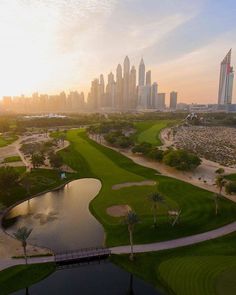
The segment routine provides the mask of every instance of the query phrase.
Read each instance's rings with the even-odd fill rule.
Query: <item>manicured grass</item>
[[[236,233],[231,235],[192,246],[180,248],[173,250],[141,254],[137,254],[134,262],[130,262],[127,255],[113,256],[112,261],[137,275],[156,286],[159,289],[164,289],[165,293],[169,294],[186,295],[211,295],[227,295],[236,294],[236,285],[235,281],[236,269],[236,250],[235,246],[236,240]]]
[[[63,157],[65,162],[72,166],[73,169],[77,170],[81,177],[96,177],[102,181],[102,189],[96,198],[91,202],[90,207],[91,211],[104,226],[106,233],[106,244],[110,246],[125,244],[129,243],[127,228],[124,224],[121,218],[115,218],[110,216],[106,213],[106,209],[113,205],[118,205],[127,204],[136,211],[140,218],[140,223],[135,227],[134,238],[134,243],[145,243],[171,239],[207,231],[228,223],[235,220],[236,208],[236,204],[226,199],[220,200],[220,212],[217,218],[214,214],[214,203],[213,194],[207,191],[184,182],[174,179],[158,175],[154,170],[141,167],[122,155],[108,148],[102,146],[94,142],[88,138],[83,130],[72,130],[67,132],[67,138],[72,144],[66,150],[60,152]],[[159,208],[158,215],[159,213],[158,221],[159,225],[157,229],[152,228],[152,205],[146,196],[157,189],[155,187],[145,186],[124,188],[116,191],[112,190],[112,186],[120,183],[146,180],[151,179],[158,181],[159,192],[165,196],[166,203]],[[182,208],[182,213],[179,225],[172,227],[169,223],[167,215],[167,208]]]
[[[230,175],[226,175],[225,178],[232,181],[236,181],[236,174],[228,174]]]
[[[137,132],[135,136],[136,140],[138,143],[147,142],[154,145],[160,145],[162,144],[159,136],[162,129],[175,124],[178,121],[170,120],[161,120],[159,121],[147,121],[139,122],[135,123],[135,127],[137,130]]]
[[[16,291],[30,286],[40,281],[48,276],[55,271],[55,265],[52,263],[44,263],[46,264],[42,264],[20,265],[12,267],[11,267],[2,271],[0,271],[0,294],[3,295],[11,294],[11,293]]]
[[[76,173],[67,173],[67,179],[61,181],[58,171],[46,169],[34,169],[31,173],[31,181],[30,194],[28,195],[25,189],[19,184],[13,187],[9,187],[9,191],[0,191],[0,203],[6,206],[9,206],[13,204],[30,196],[44,191],[50,189],[52,189],[64,183],[69,180],[77,179],[80,176]],[[25,167],[14,167],[22,175],[25,171]]]
[[[21,161],[21,158],[18,156],[12,156],[8,157],[4,158],[4,159],[3,163],[8,163],[17,162]]]
[[[18,139],[19,138],[15,135],[8,136],[0,135],[0,147],[3,147],[8,145],[12,143]]]

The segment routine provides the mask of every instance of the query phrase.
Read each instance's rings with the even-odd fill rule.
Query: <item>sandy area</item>
[[[23,250],[20,242],[13,238],[7,234],[1,229],[0,232],[0,259],[10,258],[13,256],[19,256],[23,255]],[[45,254],[50,253],[50,250],[43,248],[36,247],[34,246],[28,245],[27,247],[27,251],[28,255],[30,255]],[[1,215],[0,217],[1,219]]]
[[[112,188],[114,190],[118,190],[122,188],[136,186],[152,186],[156,185],[156,182],[155,181],[147,180],[146,181],[136,182],[129,182],[113,185]]]
[[[129,205],[114,205],[116,206],[112,206],[106,209],[107,214],[114,217],[120,217],[125,216],[128,212],[129,210],[130,212],[131,208]]]

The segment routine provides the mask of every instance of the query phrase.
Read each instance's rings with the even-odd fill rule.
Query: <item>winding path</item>
[[[191,245],[199,243],[220,237],[232,233],[236,231],[236,222],[234,222],[219,228],[203,233],[185,237],[172,240],[154,243],[146,244],[134,245],[134,253],[138,253],[158,251],[172,249]],[[12,266],[23,264],[25,263],[24,259],[0,259],[0,270],[2,270]],[[130,254],[130,245],[121,246],[115,247],[110,248],[112,254]],[[28,261],[29,264],[40,263],[54,262],[54,256],[47,257],[43,257],[29,258]]]
[[[134,252],[136,253],[149,252],[158,251],[177,248],[180,247],[187,246],[199,243],[220,237],[232,233],[236,231],[236,222],[234,222],[219,228],[199,234],[194,235],[176,239],[172,240],[154,243],[146,244],[134,245]],[[110,248],[112,254],[125,254],[130,253],[130,246],[120,246],[116,247]]]

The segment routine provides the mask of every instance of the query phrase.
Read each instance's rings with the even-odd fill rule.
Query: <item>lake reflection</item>
[[[60,295],[71,295],[75,294],[88,295],[153,295],[161,294],[152,287],[152,286],[114,265],[110,263],[103,263],[99,265],[87,265],[72,269],[61,270],[54,273],[42,281],[28,288],[15,293],[13,295],[23,295],[27,294],[32,295],[53,294]]]
[[[101,181],[94,179],[87,178],[73,181],[68,184],[62,189],[41,195],[23,203],[13,208],[5,218],[10,219],[17,217],[17,221],[6,230],[12,234],[19,226],[26,226],[34,229],[33,230],[28,242],[37,245],[47,247],[55,251],[74,250],[81,248],[88,247],[102,246],[104,242],[104,232],[102,227],[98,221],[90,214],[88,207],[91,200],[97,195],[101,188]]]

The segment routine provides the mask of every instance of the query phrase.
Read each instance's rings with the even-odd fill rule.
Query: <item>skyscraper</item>
[[[145,65],[142,57],[140,64],[139,65],[139,82],[138,86],[144,86],[145,78]]]
[[[152,84],[151,93],[151,108],[155,109],[157,108],[158,92],[158,85],[156,82]]]
[[[226,56],[221,63],[220,74],[219,86],[218,99],[218,104],[223,105],[232,103],[233,81],[234,77],[233,67],[231,65],[231,48],[230,50]]]
[[[152,90],[151,83],[151,71],[149,71],[151,70],[147,71],[146,76],[146,86],[144,86],[148,89],[146,91],[147,93],[147,104],[148,108],[152,108],[151,94]]]
[[[99,88],[99,81],[98,79],[94,79],[91,84],[91,90],[89,94],[88,100],[90,109],[95,110],[99,109],[98,108],[98,104]]]
[[[178,96],[177,92],[172,91],[170,94],[170,109],[172,110],[176,110],[177,106],[177,94]]]
[[[157,109],[160,110],[164,110],[165,108],[165,95],[167,94],[163,93],[158,93],[157,100]]]
[[[110,74],[108,76],[108,82],[106,92],[106,99],[107,97],[106,106],[109,107],[114,107],[115,99],[115,85],[114,76],[112,72],[110,72]]]
[[[136,96],[137,96],[136,79],[136,70],[134,66],[132,66],[130,74],[129,87],[130,87],[129,94],[129,106],[128,104],[129,109],[133,109],[136,108],[136,103],[137,105],[136,99],[137,101]]]
[[[149,71],[151,70],[147,71],[146,76],[146,85],[151,85],[151,71]]]
[[[124,61],[124,72],[123,89],[123,107],[126,109],[128,107],[129,103],[129,86],[130,70],[130,62],[128,57],[127,55]]]
[[[99,107],[103,107],[105,103],[105,88],[104,77],[102,73],[100,76],[99,90],[98,99],[98,103]]]
[[[115,105],[117,109],[122,109],[123,107],[123,83],[122,72],[122,68],[120,64],[118,64],[116,71],[116,86],[115,101]]]

